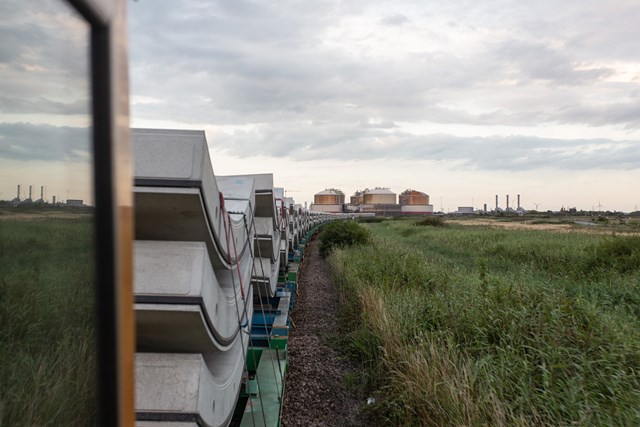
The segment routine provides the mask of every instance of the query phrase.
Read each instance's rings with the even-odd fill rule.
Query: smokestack
[[[506,195],[506,208],[508,211],[509,207],[509,195]]]
[[[22,186],[18,185],[17,186],[17,199],[20,200],[20,187]]]
[[[29,198],[27,199],[32,200],[32,185],[29,185]]]
[[[496,195],[495,198],[495,207],[496,211],[497,211],[499,207],[498,200],[498,195]]]
[[[487,210],[487,205],[485,202],[484,207],[484,211],[486,214]]]
[[[520,203],[520,196],[518,193],[517,198],[517,209],[519,210],[521,206]]]
[[[56,195],[52,196],[52,203],[55,204],[56,204],[56,196],[54,196]]]
[[[40,200],[44,201],[44,186],[41,186],[41,195]]]

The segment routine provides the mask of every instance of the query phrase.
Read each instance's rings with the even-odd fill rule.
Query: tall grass
[[[4,220],[0,222],[0,426],[61,426],[92,425],[96,423],[96,409],[94,315],[93,222],[87,218],[72,219],[21,220]]]
[[[387,425],[481,425],[499,426],[578,425],[640,425],[640,240],[636,237],[615,237],[533,231],[499,230],[453,226],[447,228],[416,227],[407,222],[389,222],[367,225],[374,237],[371,245],[334,250],[330,258],[335,280],[342,294],[347,335],[344,343],[365,368],[363,382],[380,396],[374,409]]]
[[[319,249],[320,253],[324,258],[334,247],[343,247],[367,243],[369,240],[369,234],[368,230],[355,221],[334,221],[324,226],[320,238],[321,243]]]

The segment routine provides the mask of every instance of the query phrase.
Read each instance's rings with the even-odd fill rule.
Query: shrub
[[[446,222],[444,221],[442,217],[436,216],[429,216],[417,221],[415,224],[417,226],[425,226],[442,227],[447,226]]]
[[[320,237],[321,241],[320,252],[322,256],[327,256],[334,247],[344,247],[359,244],[365,244],[369,242],[370,234],[368,230],[354,221],[335,221],[325,226]]]
[[[606,271],[611,270],[622,272],[629,272],[635,270],[640,269],[640,237],[636,236],[619,236],[602,240],[592,247],[591,257],[587,262],[586,268],[600,268]]]
[[[361,217],[356,220],[360,223],[380,223],[387,220],[389,218],[383,217],[378,217],[372,216],[374,217]]]

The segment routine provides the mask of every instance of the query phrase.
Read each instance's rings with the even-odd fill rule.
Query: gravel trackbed
[[[290,335],[288,351],[289,361],[289,369],[285,379],[285,394],[282,418],[283,427],[304,426],[357,426],[362,424],[358,416],[360,401],[347,391],[344,378],[353,368],[327,341],[339,330],[337,296],[332,283],[327,262],[318,255],[319,240],[314,238],[307,246],[302,270],[298,279],[298,298],[292,316],[294,326]]]

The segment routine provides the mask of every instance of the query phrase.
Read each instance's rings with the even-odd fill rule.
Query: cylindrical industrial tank
[[[319,205],[340,205],[344,204],[345,196],[343,192],[339,190],[335,189],[327,189],[314,195],[314,204]]]
[[[377,188],[370,190],[368,189],[363,192],[363,204],[367,205],[372,204],[396,204],[396,194],[391,191],[387,188]]]
[[[419,191],[411,190],[407,190],[400,194],[399,199],[399,205],[429,205],[429,196],[425,193]]]
[[[356,191],[350,198],[350,204],[353,205],[359,205],[363,204],[363,192],[361,191]]]

